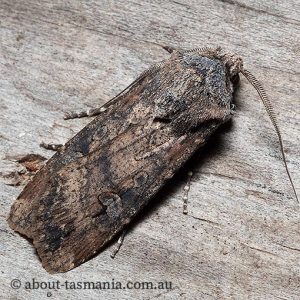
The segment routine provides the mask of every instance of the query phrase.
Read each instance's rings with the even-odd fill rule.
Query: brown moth
[[[233,111],[233,93],[238,81],[239,73],[242,72],[258,91],[279,136],[282,153],[284,157],[280,134],[272,108],[261,86],[253,76],[243,68],[242,59],[237,55],[224,52],[220,49],[203,48],[186,51],[165,47],[172,54],[168,59],[155,65],[144,73],[127,88],[101,108],[83,113],[70,115],[65,118],[93,115],[98,116],[70,140],[53,156],[24,189],[12,206],[8,221],[11,228],[33,240],[34,245],[45,269],[51,273],[68,271],[86,261],[100,251],[104,245],[123,229],[149,201],[157,192],[191,156],[198,148],[204,145],[218,127],[230,119]]]

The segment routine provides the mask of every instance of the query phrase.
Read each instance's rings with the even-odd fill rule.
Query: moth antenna
[[[176,50],[176,48],[172,46],[166,45],[162,45],[162,48],[171,54],[172,52]]]
[[[208,47],[196,48],[188,50],[182,51],[185,53],[191,53],[196,52],[200,53],[205,52],[217,52],[221,51],[221,47],[219,46],[215,48],[211,47]]]
[[[254,76],[254,75],[247,70],[241,68],[241,72],[255,89],[258,93],[263,103],[272,123],[274,127],[278,137],[283,160],[287,174],[289,178],[291,184],[297,201],[299,204],[299,201],[294,184],[292,179],[288,168],[284,151],[283,143],[280,131],[278,125],[276,117],[271,103],[267,96],[265,91],[261,84]]]

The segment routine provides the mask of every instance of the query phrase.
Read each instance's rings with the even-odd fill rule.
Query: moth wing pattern
[[[216,59],[216,54],[209,52],[205,55],[194,53],[181,54],[174,51],[169,58],[150,72],[145,73],[138,81],[125,92],[119,95],[107,109],[84,128],[66,144],[62,151],[56,153],[25,188],[12,207],[8,221],[11,227],[32,240],[44,267],[49,273],[65,272],[79,265],[99,252],[104,245],[126,226],[195,151],[205,143],[215,130],[231,117],[230,104],[232,100],[233,87],[226,66],[221,58]]]

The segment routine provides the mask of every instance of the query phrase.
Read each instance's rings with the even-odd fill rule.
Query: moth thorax
[[[225,65],[228,68],[229,72],[231,78],[232,77],[239,73],[243,68],[243,62],[241,58],[237,55],[233,53],[226,53],[222,55],[222,59]]]

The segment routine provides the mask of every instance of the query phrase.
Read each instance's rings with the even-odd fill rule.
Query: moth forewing
[[[224,54],[218,49],[205,48],[197,51],[173,51],[169,59],[142,74],[137,81],[112,101],[100,114],[65,145],[62,150],[56,153],[25,188],[12,207],[8,221],[13,229],[32,239],[44,266],[50,273],[67,271],[79,265],[100,251],[104,245],[126,226],[195,151],[207,141],[217,128],[231,117],[232,95],[235,87],[233,80],[240,70],[242,63],[239,57],[229,54]]]

